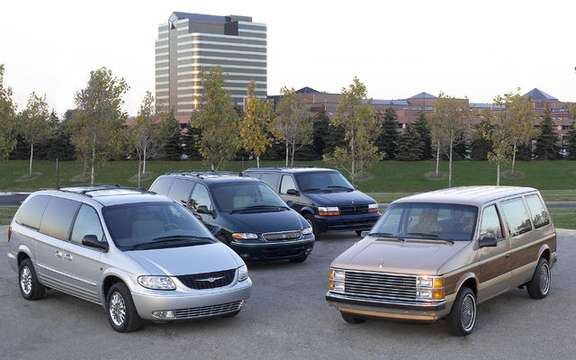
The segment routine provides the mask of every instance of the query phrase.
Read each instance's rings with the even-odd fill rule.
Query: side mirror
[[[82,240],[82,245],[84,245],[88,247],[99,249],[106,251],[108,251],[109,247],[107,242],[103,241],[99,241],[96,235],[85,235],[83,239]]]
[[[363,231],[362,231],[360,236],[363,238],[367,237],[370,233],[370,231],[365,231],[367,230]]]
[[[206,205],[200,205],[196,207],[196,212],[200,214],[207,214],[211,215],[214,213],[211,210],[210,211]]]
[[[298,190],[294,189],[288,189],[287,192],[288,195],[297,196],[301,195],[300,194]]]
[[[482,234],[479,240],[479,248],[490,247],[496,247],[498,242],[496,237],[492,234]]]

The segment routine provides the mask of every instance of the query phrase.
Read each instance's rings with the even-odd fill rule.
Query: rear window
[[[533,195],[526,196],[526,201],[530,211],[532,215],[532,219],[535,228],[537,228],[550,224],[550,218],[548,213],[542,201],[538,195],[535,194]]]
[[[529,215],[522,198],[516,198],[502,202],[502,209],[508,225],[509,232],[512,236],[516,236],[530,231],[532,227]]]
[[[173,179],[168,177],[164,177],[156,180],[152,185],[150,189],[150,191],[163,195],[167,195],[171,185],[173,181]]]
[[[20,207],[15,216],[15,220],[18,224],[33,228],[39,230],[42,216],[50,199],[50,197],[45,195],[38,195],[30,198]]]
[[[259,176],[259,179],[271,187],[274,191],[278,191],[280,179],[280,174],[264,173]]]
[[[194,185],[194,182],[186,180],[179,179],[175,179],[170,189],[168,196],[174,200],[183,203],[187,203],[190,198],[191,193]]]
[[[70,232],[72,227],[72,223],[81,204],[75,201],[56,197],[51,197],[41,222],[40,228],[40,232],[52,237],[63,240],[68,240],[70,236]]]

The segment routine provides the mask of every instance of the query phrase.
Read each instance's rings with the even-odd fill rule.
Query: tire
[[[237,316],[241,311],[242,310],[238,310],[224,315],[222,315],[222,318],[232,318]]]
[[[312,226],[313,233],[316,239],[319,239],[321,234],[315,221],[314,216],[313,214],[304,214],[304,217],[308,223]]]
[[[301,263],[305,262],[308,256],[309,255],[304,255],[306,256],[302,256],[288,260],[291,262],[289,263]]]
[[[35,300],[42,299],[46,294],[46,289],[39,281],[33,265],[31,259],[24,259],[19,266],[18,281],[21,295],[24,299],[29,300]]]
[[[354,316],[354,315],[345,312],[341,312],[341,316],[342,318],[346,323],[355,325],[356,324],[360,324],[366,322],[366,319]]]
[[[130,291],[124,283],[119,282],[112,285],[109,290],[106,299],[106,310],[109,322],[111,326],[115,331],[125,333],[135,331],[139,329],[143,326],[143,321],[137,313]]]
[[[466,336],[471,334],[475,329],[477,317],[477,306],[476,297],[473,291],[469,287],[465,287],[460,290],[452,307],[452,309],[448,317],[449,326],[452,334],[456,336]]]
[[[549,263],[545,258],[540,258],[531,281],[526,286],[529,296],[534,299],[543,299],[549,294],[551,286],[551,273]]]

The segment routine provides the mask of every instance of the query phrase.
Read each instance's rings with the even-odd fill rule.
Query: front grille
[[[242,300],[223,304],[205,306],[185,309],[174,310],[174,315],[176,319],[191,319],[205,317],[216,316],[234,312],[239,310],[242,306]]]
[[[186,286],[193,289],[209,289],[221,287],[231,284],[234,279],[236,270],[233,269],[223,271],[207,273],[177,276],[178,279]]]
[[[347,272],[345,274],[345,293],[353,295],[398,300],[416,300],[416,276],[410,276],[372,273],[358,272]]]
[[[365,214],[369,212],[369,210],[368,205],[359,205],[355,206],[339,206],[340,214],[344,215]]]
[[[279,232],[263,233],[262,235],[265,240],[270,241],[283,241],[296,240],[300,238],[301,236],[301,231],[287,231],[285,232]]]

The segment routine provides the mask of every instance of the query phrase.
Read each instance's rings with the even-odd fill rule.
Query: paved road
[[[505,359],[576,359],[576,345],[576,232],[561,231],[559,239],[560,262],[553,272],[553,289],[549,298],[539,301],[529,299],[524,291],[514,290],[480,306],[477,333],[464,339],[448,336],[446,323],[420,324],[386,321],[373,321],[357,326],[346,325],[334,310],[325,305],[323,297],[327,284],[327,268],[332,259],[356,240],[352,235],[332,235],[320,241],[308,261],[303,264],[271,264],[251,267],[251,275],[255,284],[252,298],[244,312],[235,318],[172,324],[150,325],[140,332],[129,334],[117,334],[109,328],[104,312],[100,307],[53,292],[44,300],[29,303],[20,298],[14,274],[9,268],[4,254],[6,249],[6,230],[4,226],[0,231],[0,358],[13,360],[20,359],[262,359]]]

